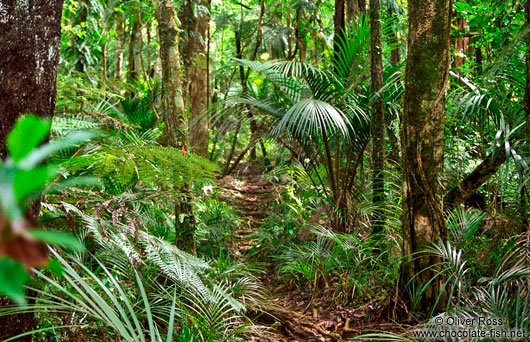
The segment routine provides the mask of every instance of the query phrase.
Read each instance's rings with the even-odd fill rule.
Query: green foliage
[[[195,238],[199,245],[199,249],[208,255],[214,255],[217,253],[216,248],[221,248],[228,249],[232,244],[235,232],[239,228],[241,221],[239,217],[230,206],[228,206],[225,202],[221,202],[215,199],[207,199],[203,202],[194,202],[194,216],[198,222],[195,231]]]
[[[82,251],[83,247],[77,240],[66,233],[40,230],[25,218],[24,214],[33,201],[46,191],[45,185],[57,176],[57,168],[50,164],[44,162],[54,153],[87,140],[93,135],[86,133],[79,133],[70,135],[57,141],[39,146],[49,133],[50,121],[46,119],[40,119],[31,115],[27,115],[18,119],[7,139],[7,149],[9,153],[9,157],[0,163],[0,219],[0,248],[2,256],[0,264],[0,293],[7,295],[19,303],[25,303],[23,286],[27,279],[23,264],[27,269],[47,262],[46,246],[42,242]],[[19,253],[16,249],[22,249],[24,253]]]
[[[132,188],[140,182],[148,186],[157,186],[163,190],[180,188],[183,184],[188,184],[192,181],[209,180],[213,178],[218,170],[217,166],[202,158],[191,154],[184,155],[179,151],[171,147],[136,145],[125,145],[100,147],[90,150],[67,164],[71,172],[77,174],[92,174],[104,180],[105,184],[123,189]]]

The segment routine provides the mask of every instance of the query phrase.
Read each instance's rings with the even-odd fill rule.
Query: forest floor
[[[399,332],[404,330],[393,323],[388,323],[388,307],[381,304],[377,299],[353,307],[337,304],[335,297],[335,288],[326,289],[316,296],[310,288],[301,290],[292,284],[278,278],[272,259],[265,261],[264,271],[258,276],[268,296],[259,308],[249,308],[254,320],[250,342],[288,342],[297,341],[312,342],[343,341],[364,333],[387,331]],[[255,243],[252,239],[252,234],[261,228],[261,224],[268,215],[272,215],[271,202],[281,200],[282,185],[275,185],[263,178],[260,171],[247,165],[239,165],[232,174],[220,180],[221,197],[233,206],[240,214],[244,220],[243,227],[237,231],[233,253],[245,260]]]

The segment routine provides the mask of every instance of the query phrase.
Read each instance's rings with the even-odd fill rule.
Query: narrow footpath
[[[298,290],[281,281],[277,278],[272,260],[268,260],[264,271],[259,277],[265,289],[270,294],[260,308],[251,308],[250,317],[255,319],[251,342],[313,342],[344,341],[359,334],[363,331],[385,329],[381,324],[370,325],[363,322],[367,311],[371,310],[369,302],[362,310],[349,308],[322,302],[330,298],[320,298],[317,303],[310,290]],[[275,185],[264,179],[259,170],[246,165],[239,165],[232,174],[220,180],[221,197],[230,204],[238,211],[243,219],[243,224],[237,232],[233,253],[237,256],[244,259],[255,243],[252,236],[255,231],[259,230],[266,217],[273,214],[270,209],[273,201],[280,197],[281,186]]]

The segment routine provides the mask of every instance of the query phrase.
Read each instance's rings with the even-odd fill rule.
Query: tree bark
[[[160,143],[163,145],[181,149],[184,154],[189,148],[188,120],[185,111],[180,69],[180,61],[178,28],[175,18],[175,8],[172,0],[163,0],[158,3],[158,21],[162,75],[162,93],[161,97],[162,109],[161,119],[165,122],[164,131]],[[193,249],[193,213],[191,205],[191,197],[188,184],[179,189],[182,198],[175,203],[176,242],[179,247]]]
[[[203,157],[208,158],[208,152],[209,132],[208,129],[208,118],[206,114],[207,104],[207,91],[208,87],[207,80],[207,36],[210,18],[208,13],[205,13],[205,9],[209,9],[209,1],[205,0],[196,1],[194,0],[187,0],[183,10],[180,14],[180,21],[183,26],[184,34],[182,56],[185,73],[184,95],[189,104],[190,120],[190,145],[193,152]],[[200,10],[198,6],[202,7]]]
[[[370,0],[370,34],[371,68],[371,84],[372,96],[376,96],[372,106],[372,112],[371,125],[373,142],[372,157],[373,162],[372,187],[373,196],[372,198],[375,208],[373,215],[372,234],[378,234],[382,232],[384,217],[381,205],[384,200],[384,175],[385,153],[385,118],[383,104],[383,97],[376,95],[383,86],[383,71],[382,48],[380,0]]]
[[[446,229],[444,219],[440,184],[443,168],[444,127],[445,113],[445,97],[449,68],[450,24],[451,0],[410,0],[409,5],[409,21],[408,52],[406,70],[402,131],[403,203],[402,227],[403,231],[403,262],[401,270],[401,288],[413,285],[415,290],[427,284],[436,274],[426,269],[437,262],[437,257],[425,254],[416,254],[434,242],[446,239]],[[437,278],[425,290],[421,298],[419,311],[427,313],[432,309],[441,291],[441,279]]]
[[[130,37],[129,47],[128,62],[128,72],[127,77],[128,81],[133,81],[138,79],[140,74],[140,63],[138,63],[138,54],[142,53],[138,45],[141,45],[141,17],[140,6],[141,5],[137,4],[136,11],[133,21]]]
[[[455,55],[455,67],[461,67],[464,63],[465,59],[465,55],[467,51],[469,38],[467,37],[463,37],[456,40]],[[459,17],[455,20],[460,34],[464,29],[465,31],[466,23],[464,17]]]
[[[346,17],[347,27],[348,27],[350,31],[356,29],[356,24],[358,8],[357,0],[347,0],[346,7]]]
[[[125,40],[125,37],[123,23],[123,12],[117,12],[116,17],[116,30],[117,38],[115,66],[115,79],[121,79],[122,66]]]
[[[526,79],[524,101],[525,114],[526,126],[526,138],[530,137],[530,30],[526,36],[526,53],[525,57],[526,67]],[[522,216],[522,220],[527,227],[530,232],[530,220],[528,212],[528,192],[526,184],[521,188],[520,199],[520,209]],[[525,9],[526,29],[529,30],[530,24],[530,0],[525,1]]]
[[[62,12],[63,0],[31,0],[23,2],[15,0],[0,0],[0,155],[0,159],[6,158],[7,154],[5,142],[8,133],[18,118],[25,113],[30,113],[42,117],[52,117],[54,113],[56,100],[56,83],[61,31],[60,27]],[[35,329],[35,322],[33,313],[0,317],[0,341]],[[0,307],[10,305],[9,301],[4,297],[0,297]],[[32,337],[28,335],[15,341],[31,341]]]
[[[525,90],[524,103],[526,118],[526,129],[527,137],[530,137],[530,31],[528,31],[526,39],[526,54],[525,58],[526,62],[526,81]],[[530,0],[525,1],[525,15],[527,26],[527,30],[530,24]]]
[[[344,40],[345,28],[346,30],[345,23],[345,0],[335,0],[334,23],[334,57],[338,59],[341,54],[340,47],[342,45],[341,40]]]

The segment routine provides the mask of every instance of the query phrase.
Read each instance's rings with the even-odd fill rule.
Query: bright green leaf
[[[16,122],[14,127],[9,134],[7,138],[7,148],[10,156],[16,162],[24,158],[35,148],[42,143],[42,142],[48,134],[50,129],[50,120],[46,119],[41,119],[32,115],[25,115]]]
[[[20,264],[8,258],[2,257],[0,260],[0,293],[6,295],[19,304],[25,304],[24,285],[28,279],[28,277],[23,266]]]

